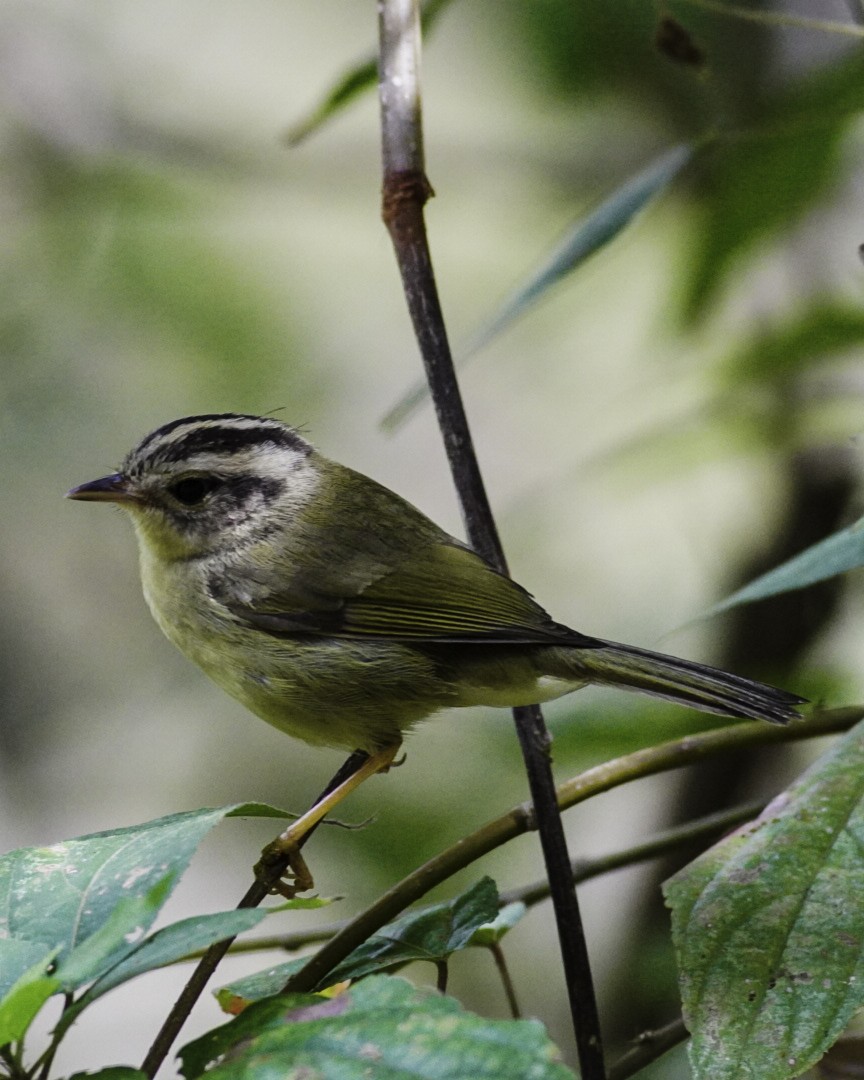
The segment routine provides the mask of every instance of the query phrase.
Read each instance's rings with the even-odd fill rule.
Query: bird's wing
[[[245,624],[278,635],[305,634],[409,642],[473,642],[570,644],[588,647],[600,644],[553,621],[522,587],[490,567],[471,550],[449,543],[430,544],[409,561],[375,575],[373,579],[339,597],[322,594],[319,599],[306,590],[300,605],[295,589],[281,596],[278,590],[248,604],[225,598],[221,601]]]

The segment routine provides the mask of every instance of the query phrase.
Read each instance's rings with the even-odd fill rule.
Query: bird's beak
[[[139,497],[130,490],[129,482],[123,475],[116,473],[75,487],[66,493],[66,497],[74,500],[87,501],[106,501],[118,503],[135,503],[140,501]]]

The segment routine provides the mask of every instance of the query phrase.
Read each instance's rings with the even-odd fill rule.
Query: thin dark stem
[[[513,982],[509,970],[504,953],[499,942],[493,942],[488,947],[492,955],[507,998],[509,1008],[513,1019],[520,1019],[522,1014],[517,999]]]
[[[141,1071],[152,1078],[161,1065],[210,978],[233,943],[234,938],[229,938],[210,947],[204,954],[190,977],[157,1035],[141,1066]],[[284,860],[268,866],[265,874],[258,876],[238,904],[238,909],[258,907],[288,868],[288,856]],[[313,804],[317,803],[357,770],[365,761],[368,755],[358,750],[346,760]],[[297,846],[302,847],[315,830],[311,828]]]
[[[643,1032],[635,1041],[635,1045],[621,1056],[609,1069],[609,1080],[625,1080],[637,1073],[650,1063],[655,1060],[686,1039],[689,1035],[682,1018],[679,1017],[660,1029]]]
[[[383,183],[383,217],[393,243],[407,301],[470,542],[477,552],[504,573],[506,562],[478,464],[456,376],[435,281],[422,208],[432,192],[424,170],[419,84],[420,24],[417,0],[381,0],[379,8]],[[583,1080],[605,1080],[599,1021],[586,943],[576,894],[570,876],[570,860],[557,803],[549,751],[550,740],[540,709],[534,706],[516,709],[513,713],[531,792],[552,898],[578,1055]]]
[[[446,993],[447,989],[449,973],[449,966],[447,960],[436,961],[437,976],[436,985],[437,990],[442,994]]]

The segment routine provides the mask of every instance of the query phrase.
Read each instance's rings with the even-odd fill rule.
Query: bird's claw
[[[297,894],[308,891],[314,887],[314,879],[295,841],[279,837],[266,846],[262,851],[261,858],[254,868],[256,877],[268,883],[270,894],[280,895],[289,900],[294,899]],[[278,866],[281,871],[279,876],[273,881],[273,873]]]

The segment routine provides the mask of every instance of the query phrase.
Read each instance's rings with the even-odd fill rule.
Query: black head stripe
[[[178,428],[189,424],[204,423],[213,421],[242,419],[247,420],[259,419],[250,415],[227,413],[222,414],[203,414],[179,418],[156,429],[146,436],[137,446],[136,452],[140,454],[151,444],[169,434]]]
[[[223,454],[234,454],[257,445],[268,444],[282,446],[289,449],[309,452],[310,446],[291,430],[281,425],[264,425],[252,427],[238,427],[230,425],[207,426],[194,429],[155,451],[159,460],[168,463],[189,458],[196,454],[212,452]]]
[[[270,444],[309,454],[312,448],[301,436],[279,421],[242,414],[221,414],[206,414],[178,419],[163,426],[146,436],[130,456],[128,464],[140,466],[146,458],[165,464],[183,460],[199,453],[233,454],[257,445]],[[191,426],[189,430],[171,440],[171,433],[185,426]]]

